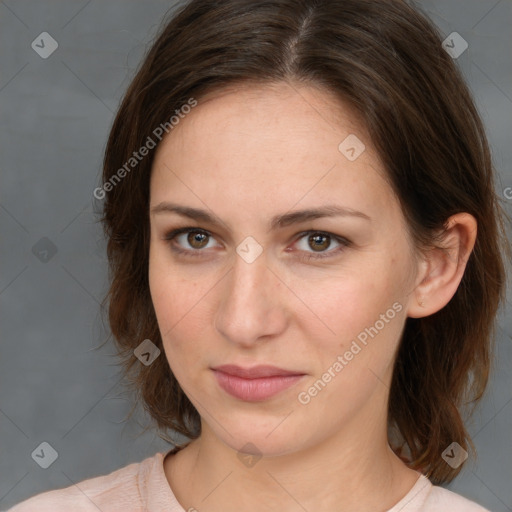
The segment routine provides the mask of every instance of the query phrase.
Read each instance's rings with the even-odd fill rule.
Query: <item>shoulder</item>
[[[432,486],[431,490],[425,503],[424,512],[439,512],[445,510],[451,512],[490,512],[489,510],[470,500],[456,493],[438,486]]]
[[[153,466],[155,461],[162,454],[158,453],[138,463],[133,463],[108,474],[84,480],[65,488],[44,492],[28,499],[11,508],[8,512],[68,512],[72,510],[76,512],[97,512],[101,510],[105,512],[124,511],[128,510],[133,511],[139,508],[134,508],[134,504],[140,505],[142,511],[142,499],[140,489],[141,484]]]
[[[490,512],[490,511],[462,496],[444,488],[439,486],[433,485],[425,475],[421,474],[416,483],[410,490],[404,498],[391,509],[387,512]]]

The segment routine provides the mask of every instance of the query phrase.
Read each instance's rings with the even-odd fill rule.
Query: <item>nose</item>
[[[249,263],[236,254],[234,265],[224,280],[224,286],[215,319],[215,328],[224,338],[234,344],[249,348],[284,332],[289,320],[289,316],[285,301],[285,291],[286,287],[273,270],[268,267],[266,253],[264,252],[254,261]]]

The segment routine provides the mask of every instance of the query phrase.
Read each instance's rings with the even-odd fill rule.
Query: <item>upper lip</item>
[[[305,373],[283,369],[272,365],[260,365],[247,368],[231,364],[214,367],[211,369],[242,378],[251,379],[276,376],[303,375]]]

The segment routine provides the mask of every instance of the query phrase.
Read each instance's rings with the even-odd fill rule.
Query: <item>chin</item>
[[[304,433],[304,426],[297,425],[298,418],[294,418],[294,424],[289,423],[289,419],[286,415],[256,418],[254,414],[249,418],[235,415],[232,411],[229,417],[230,421],[219,424],[209,424],[209,428],[213,430],[213,434],[229,447],[236,452],[258,456],[275,457],[295,452],[301,450],[308,441]],[[294,416],[293,412],[290,416]]]

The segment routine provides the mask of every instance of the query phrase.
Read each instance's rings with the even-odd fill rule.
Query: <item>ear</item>
[[[416,286],[411,294],[407,312],[407,316],[413,318],[419,318],[428,316],[442,309],[452,298],[456,292],[465,270],[466,265],[474,246],[477,233],[477,222],[473,216],[466,212],[453,215],[447,221],[442,241],[442,248],[431,249],[425,257],[419,262],[419,270],[417,275]]]

